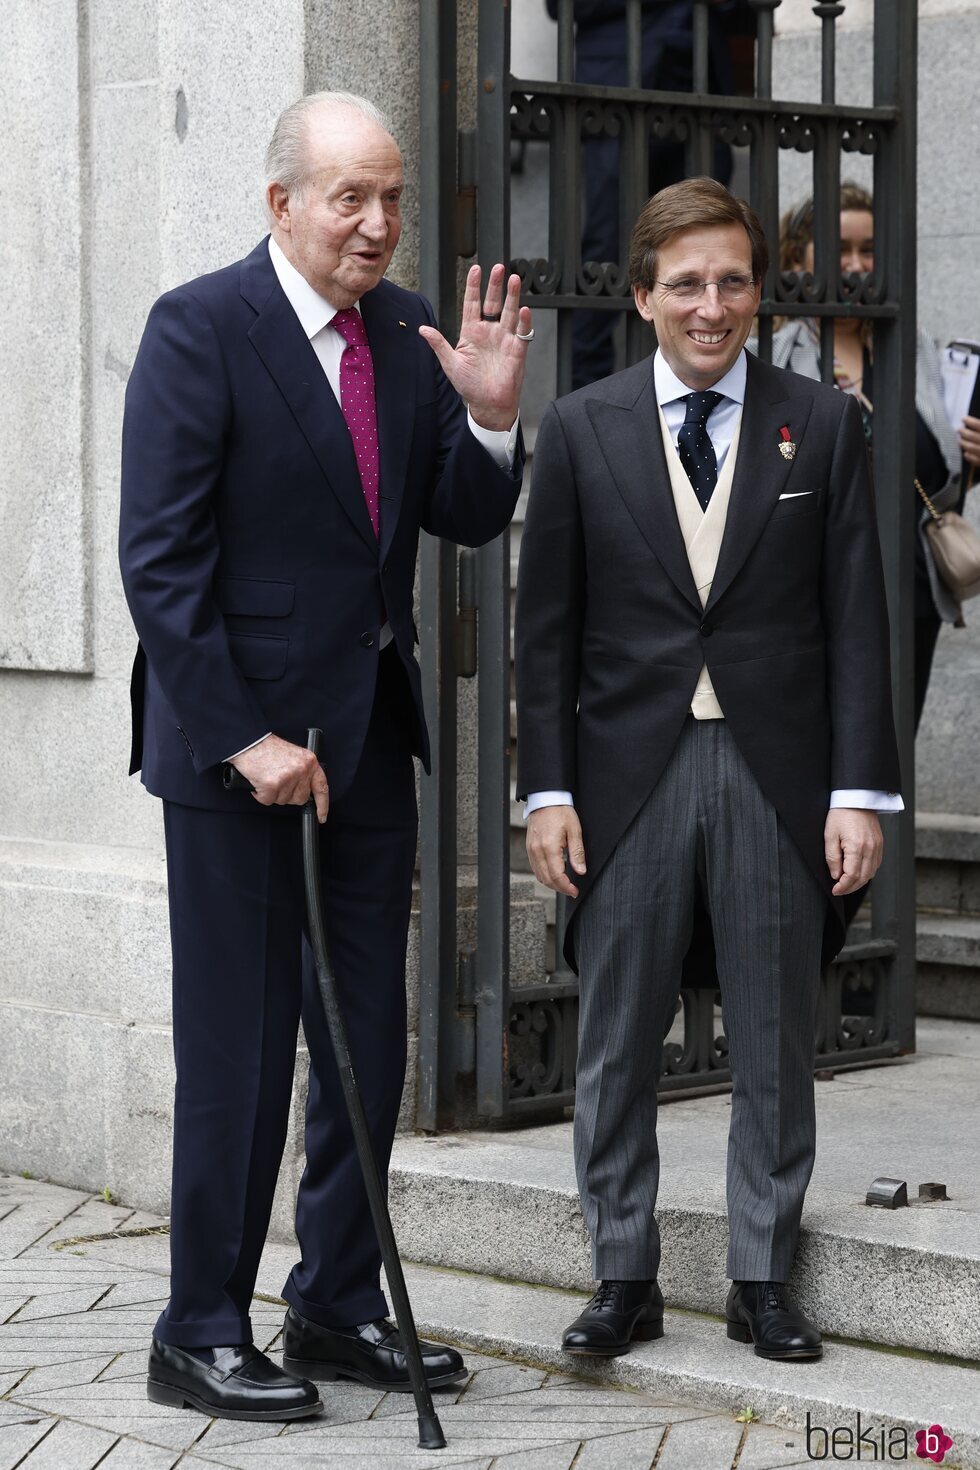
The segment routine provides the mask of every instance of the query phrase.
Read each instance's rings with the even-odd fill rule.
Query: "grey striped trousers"
[[[688,719],[662,778],[602,869],[578,916],[577,950],[580,973],[580,1028],[574,1133],[576,1171],[585,1221],[592,1237],[595,1278],[646,1279],[657,1276],[661,1243],[654,1214],[659,1180],[656,1091],[664,1036],[678,997],[682,961],[690,940],[696,883],[700,880],[712,918],[733,1086],[727,1172],[729,1228],[728,1275],[735,1280],[786,1280],[795,1250],[803,1201],[813,1164],[815,1137],[813,1083],[814,1031],[826,897],[749,770],[724,721]]]

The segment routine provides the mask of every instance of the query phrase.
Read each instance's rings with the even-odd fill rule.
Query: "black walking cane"
[[[318,823],[315,804],[312,798],[305,805],[302,818],[304,875],[310,940],[315,960],[319,989],[363,1177],[404,1350],[418,1418],[420,1448],[433,1449],[446,1447],[446,1440],[434,1407],[421,1356],[417,1331],[407,1291],[384,1190],[350,1054],[346,1026],[329,957],[321,896],[318,855]],[[310,727],[306,746],[318,758],[321,731]],[[239,772],[227,766],[223,777],[226,787],[244,784]]]

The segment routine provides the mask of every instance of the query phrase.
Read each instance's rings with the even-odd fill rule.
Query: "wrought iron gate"
[[[572,311],[585,305],[625,319],[625,358],[631,363],[651,352],[648,329],[635,312],[623,264],[581,260],[582,139],[606,135],[620,138],[621,218],[631,223],[647,195],[647,152],[651,136],[683,143],[688,174],[709,172],[716,140],[748,151],[748,196],[775,248],[780,213],[780,153],[813,154],[814,274],[781,274],[775,249],[759,312],[759,351],[770,357],[773,318],[805,316],[820,321],[822,372],[832,381],[834,318],[846,314],[874,322],[875,470],[879,487],[911,484],[914,449],[915,273],[915,115],[917,6],[874,0],[873,100],[865,107],[835,103],[835,36],[844,3],[812,5],[820,35],[821,101],[793,102],[772,97],[772,41],[780,0],[748,0],[756,17],[754,96],[719,95],[708,92],[709,0],[692,0],[692,91],[655,93],[641,88],[642,0],[625,0],[628,86],[584,86],[574,81],[574,0],[558,0],[557,80],[528,80],[511,74],[508,0],[479,0],[477,134],[456,131],[456,6],[422,0],[423,117],[422,281],[448,331],[456,325],[457,255],[510,261],[511,150],[514,142],[548,149],[548,256],[512,261],[522,277],[526,304],[557,316],[557,393],[570,389]],[[473,617],[457,600],[473,566],[458,567],[456,549],[428,542],[422,551],[421,607],[424,689],[433,730],[436,774],[422,792],[422,971],[420,1009],[420,1127],[553,1113],[573,1100],[577,982],[562,966],[531,988],[511,989],[508,975],[510,900],[510,534],[478,552],[476,571],[479,689],[478,912],[476,956],[456,954],[456,681],[466,659],[458,633]],[[824,977],[818,1024],[818,1068],[838,1067],[892,1056],[914,1048],[914,909],[912,650],[913,524],[898,495],[879,494],[878,509],[892,628],[892,663],[906,812],[885,819],[885,861],[874,886],[870,928],[848,946]],[[727,1083],[727,1043],[719,1028],[715,992],[694,989],[681,992],[682,1035],[665,1047],[663,1094]],[[875,266],[870,278],[840,277],[838,240],[841,155],[868,155],[874,162]]]

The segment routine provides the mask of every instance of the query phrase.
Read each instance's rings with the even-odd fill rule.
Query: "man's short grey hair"
[[[392,130],[388,117],[370,100],[360,95],[341,91],[322,91],[301,97],[282,112],[276,124],[266,152],[265,165],[265,188],[276,182],[291,196],[301,195],[309,174],[308,132],[312,114],[324,108],[346,108],[359,112],[390,134]]]

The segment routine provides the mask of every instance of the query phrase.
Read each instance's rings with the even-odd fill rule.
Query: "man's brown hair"
[[[631,285],[649,289],[655,284],[657,251],[676,235],[689,229],[739,224],[747,231],[751,249],[752,275],[757,280],[764,278],[769,262],[768,245],[759,219],[749,205],[715,180],[706,176],[697,176],[666,187],[648,199],[641,210],[631,233],[628,264]]]

